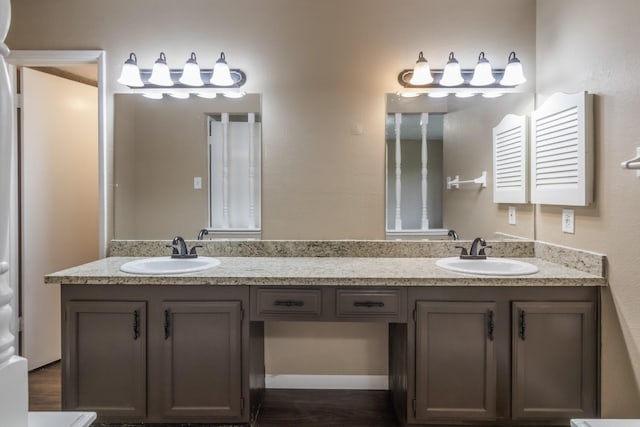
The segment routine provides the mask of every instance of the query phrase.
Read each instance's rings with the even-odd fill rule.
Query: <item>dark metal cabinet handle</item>
[[[519,314],[519,337],[523,340],[525,340],[526,336],[526,330],[525,311],[521,310]]]
[[[170,329],[171,313],[169,309],[164,310],[164,338],[167,339],[170,337]]]
[[[367,308],[376,307],[384,307],[384,302],[378,301],[356,301],[352,304],[356,307],[369,307]]]
[[[304,301],[298,300],[277,300],[273,302],[274,306],[277,306],[296,307],[300,307],[304,306]]]
[[[137,340],[140,336],[140,317],[139,310],[135,310],[133,314],[134,316],[133,328],[134,336],[134,340]]]
[[[492,342],[494,339],[494,313],[491,309],[488,313],[487,326],[488,337]]]

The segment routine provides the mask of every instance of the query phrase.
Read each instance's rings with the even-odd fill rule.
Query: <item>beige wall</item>
[[[530,82],[522,89],[532,91],[535,78],[535,0],[180,0],[111,0],[102,2],[79,0],[22,0],[13,2],[13,23],[6,43],[13,49],[105,49],[107,61],[107,121],[108,143],[112,149],[113,129],[113,93],[127,90],[116,82],[123,61],[135,50],[141,65],[151,66],[161,50],[166,53],[170,66],[179,68],[194,50],[202,67],[210,67],[223,49],[231,66],[245,69],[248,79],[246,91],[263,94],[262,213],[264,239],[383,239],[385,234],[385,193],[384,162],[385,93],[398,91],[397,73],[413,65],[421,49],[434,68],[442,68],[451,49],[465,68],[473,67],[481,49],[496,65],[505,63],[510,51],[516,50]],[[353,345],[349,364],[336,360],[328,370],[324,360],[307,359],[308,370],[349,374],[353,367],[368,357],[368,352]],[[289,345],[271,346],[267,340],[269,371],[287,373],[286,356],[297,349]],[[334,326],[335,340],[307,341],[307,354],[321,354],[321,346],[337,355],[349,336]],[[376,331],[363,331],[363,340],[370,340],[374,349],[386,343],[386,326],[375,325]],[[350,135],[354,124],[363,127],[362,135]],[[370,373],[378,374],[378,368],[372,367]]]
[[[602,401],[602,414],[606,417],[640,416],[640,397],[637,389],[640,378],[640,268],[638,250],[640,246],[640,181],[634,172],[620,169],[620,162],[634,156],[636,147],[640,145],[640,120],[640,84],[638,80],[640,27],[638,23],[640,4],[637,0],[537,0],[537,91],[540,101],[555,92],[587,91],[597,95],[595,102],[596,190],[594,206],[576,209],[575,234],[561,234],[561,207],[540,206],[536,212],[536,232],[539,240],[603,252],[608,256],[610,289],[603,294]]]

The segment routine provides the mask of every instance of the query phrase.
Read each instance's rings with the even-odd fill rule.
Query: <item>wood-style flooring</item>
[[[397,427],[392,408],[386,391],[322,390],[289,390],[267,389],[265,393],[258,419],[255,427],[303,426],[308,427]],[[61,409],[61,363],[57,362],[38,369],[29,373],[29,411],[56,411]]]

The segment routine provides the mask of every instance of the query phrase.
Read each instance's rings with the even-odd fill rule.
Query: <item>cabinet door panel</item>
[[[495,419],[496,407],[496,363],[493,338],[493,316],[495,312],[495,304],[491,302],[417,302],[416,333],[416,419],[421,420],[480,420]]]
[[[163,349],[163,368],[164,385],[163,414],[168,417],[192,418],[240,416],[242,411],[241,366],[241,301],[210,302],[164,302],[165,337]]]
[[[129,420],[144,417],[146,410],[146,302],[110,301],[72,301],[66,304],[65,339],[63,362],[63,410],[88,410],[97,411],[99,419],[125,419]]]
[[[595,312],[593,302],[514,302],[513,307],[513,419],[586,418],[595,416],[596,349]]]

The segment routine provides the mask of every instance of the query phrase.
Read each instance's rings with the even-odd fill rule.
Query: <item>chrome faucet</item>
[[[209,231],[205,228],[204,228],[200,230],[197,236],[197,240],[203,240],[204,236],[208,235],[209,233]]]
[[[453,240],[459,240],[459,237],[457,233],[454,229],[450,229],[448,232],[448,236],[452,237]]]

